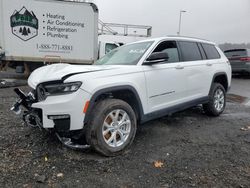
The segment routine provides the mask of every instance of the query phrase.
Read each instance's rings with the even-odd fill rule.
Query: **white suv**
[[[226,104],[226,92],[230,89],[231,79],[231,66],[223,53],[214,43],[204,40],[182,37],[166,37],[131,43],[115,49],[92,65],[88,66],[80,65],[56,64],[43,67],[34,71],[29,78],[27,83],[34,90],[26,96],[18,89],[14,89],[21,99],[13,106],[12,110],[19,111],[19,106],[23,105],[27,110],[24,114],[24,121],[31,126],[39,126],[45,129],[54,129],[64,144],[75,148],[80,147],[79,142],[85,140],[87,145],[91,146],[104,155],[109,156],[120,154],[133,142],[138,124],[188,108],[202,103],[204,110],[208,115],[217,116],[223,112]]]

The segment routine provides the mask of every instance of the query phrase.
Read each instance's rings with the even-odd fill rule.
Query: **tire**
[[[224,110],[226,105],[226,92],[224,87],[219,83],[213,83],[211,89],[210,88],[209,98],[209,102],[205,104],[203,104],[203,108],[206,114],[210,116],[218,116],[223,113]],[[217,97],[220,96],[222,97]]]
[[[106,99],[97,103],[90,115],[90,120],[87,125],[86,132],[86,139],[87,143],[97,151],[102,154],[106,156],[114,156],[122,154],[132,143],[136,134],[137,124],[135,113],[129,104],[121,100],[117,99]]]

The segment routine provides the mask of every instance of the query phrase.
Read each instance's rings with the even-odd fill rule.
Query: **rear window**
[[[185,61],[191,61],[202,60],[201,54],[199,49],[197,43],[193,42],[180,41],[179,43],[182,56],[184,62]]]
[[[228,50],[224,52],[225,55],[230,58],[230,57],[234,57],[241,56],[239,57],[246,56],[247,56],[247,50],[245,49],[235,49],[233,50]]]
[[[215,46],[211,44],[204,44],[203,42],[202,46],[206,54],[208,60],[209,59],[219,59],[221,57]]]

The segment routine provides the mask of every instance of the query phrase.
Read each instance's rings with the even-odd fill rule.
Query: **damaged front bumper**
[[[16,102],[11,108],[11,111],[18,115],[21,114],[21,106],[25,109],[22,116],[23,120],[28,126],[33,127],[37,127],[41,129],[51,129],[55,131],[58,138],[64,145],[73,149],[85,149],[90,147],[86,144],[80,144],[73,142],[82,136],[83,122],[83,115],[77,119],[72,120],[72,117],[77,117],[77,113],[72,111],[69,107],[71,105],[66,105],[65,104],[65,101],[73,103],[74,111],[76,108],[76,103],[68,100],[77,100],[76,96],[71,96],[64,97],[64,103],[62,100],[62,96],[57,97],[57,99],[53,99],[53,97],[48,97],[48,101],[47,99],[43,101],[38,101],[35,92],[30,92],[27,94],[17,88],[13,91],[18,95],[19,99]],[[73,122],[80,122],[78,127],[71,126]],[[65,105],[63,108],[62,105]]]
[[[16,115],[21,114],[21,107],[22,105],[25,109],[24,113],[23,114],[23,119],[26,124],[31,127],[37,127],[42,128],[42,124],[41,111],[40,109],[36,109],[31,107],[34,102],[36,102],[35,96],[33,92],[30,92],[26,95],[24,92],[17,88],[15,88],[14,91],[19,97],[19,98],[15,104],[11,107],[11,111],[13,111]]]
[[[24,117],[25,122],[28,124],[30,123],[29,119],[31,119],[32,124],[36,125],[33,120],[39,117],[40,121],[37,122],[39,127],[42,123],[42,128],[47,129],[54,129],[59,132],[75,131],[83,129],[84,125],[85,114],[83,111],[86,104],[90,99],[91,95],[85,91],[81,89],[73,93],[61,95],[50,95],[46,97],[39,97],[39,88],[26,95],[21,90],[17,89],[14,90],[17,94],[19,96],[19,100],[15,103],[11,110],[16,113],[20,113],[20,106],[23,106],[25,109],[24,116],[28,115],[28,119]]]

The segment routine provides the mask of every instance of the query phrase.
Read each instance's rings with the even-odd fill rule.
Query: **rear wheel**
[[[210,91],[209,96],[209,102],[207,104],[203,104],[203,108],[206,114],[210,115],[211,116],[219,116],[224,111],[226,104],[226,95],[225,88],[219,83],[213,83],[213,84]]]
[[[97,103],[90,116],[91,118],[89,124],[87,125],[86,138],[88,143],[96,150],[102,154],[106,156],[113,156],[118,155],[125,151],[129,147],[133,141],[135,136],[137,124],[136,117],[134,112],[130,105],[125,102],[121,100],[115,99],[107,99]]]

